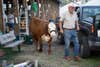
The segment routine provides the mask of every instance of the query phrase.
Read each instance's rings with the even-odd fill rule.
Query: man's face
[[[75,7],[73,6],[69,6],[68,9],[71,14],[72,14],[75,9]]]

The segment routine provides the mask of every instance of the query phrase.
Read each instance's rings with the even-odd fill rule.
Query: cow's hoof
[[[48,55],[51,55],[51,51],[48,51]]]
[[[51,55],[51,51],[50,53],[47,54],[50,55]]]
[[[39,52],[43,52],[42,48],[41,50],[40,48]]]

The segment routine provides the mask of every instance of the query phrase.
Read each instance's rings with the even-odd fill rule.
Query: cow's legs
[[[49,41],[48,44],[48,53],[50,56],[51,52],[51,41]]]
[[[39,45],[40,47],[39,52],[42,52],[43,50],[42,40],[39,41]]]
[[[40,46],[39,52],[42,52],[43,50],[43,45],[41,43]]]
[[[37,51],[42,52],[43,51],[42,48],[43,48],[41,39],[38,39],[36,46]]]
[[[34,42],[33,42],[35,46],[35,50],[38,51],[39,42],[38,41],[35,37],[35,40],[33,35],[33,38]]]
[[[37,40],[35,40],[36,51],[39,51],[40,47],[39,45],[39,41]]]

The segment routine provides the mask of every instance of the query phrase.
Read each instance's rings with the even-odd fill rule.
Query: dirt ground
[[[74,61],[73,56],[73,49],[69,50],[71,51],[71,60],[69,61],[65,60],[64,57],[64,45],[62,45],[56,42],[57,43],[53,43],[52,48],[52,54],[50,55],[47,54],[47,50],[48,48],[47,44],[44,44],[43,48],[43,52],[41,53],[36,52],[35,49],[34,43],[33,45],[24,45],[20,47],[22,48],[20,53],[19,53],[15,56],[14,57],[11,61],[15,63],[18,63],[23,61],[32,60],[38,60],[38,61],[41,66],[42,67],[100,67],[100,56],[98,57],[93,57],[85,59],[83,59],[81,58],[79,62]]]

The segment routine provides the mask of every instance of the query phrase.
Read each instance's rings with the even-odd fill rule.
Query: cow
[[[36,44],[36,50],[38,50],[40,52],[44,51],[43,50],[43,43],[41,42],[46,41],[48,44],[48,54],[51,54],[51,42],[55,40],[56,40],[57,36],[56,25],[52,22],[51,22],[37,18],[38,17],[32,17],[30,22],[29,25],[29,29],[30,33],[32,36],[33,40],[35,40]]]

